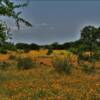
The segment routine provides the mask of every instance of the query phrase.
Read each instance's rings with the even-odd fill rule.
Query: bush
[[[17,49],[13,43],[7,42],[6,42],[3,47],[7,50],[10,51],[16,51]]]
[[[16,60],[17,59],[15,55],[10,55],[9,58],[11,60]]]
[[[0,49],[0,53],[5,54],[7,54],[7,50],[5,48],[1,47]]]
[[[88,61],[92,63],[97,61],[98,59],[99,61],[99,56],[95,54],[90,54],[92,55],[88,54],[85,54],[85,52],[83,52],[79,54],[78,57],[79,61]]]
[[[36,62],[34,62],[31,58],[27,57],[23,57],[22,59],[21,57],[17,59],[17,65],[18,69],[30,69],[36,66]]]
[[[97,50],[93,56],[93,57],[95,60],[99,60],[100,62],[100,50]]]
[[[52,49],[48,49],[47,55],[51,55],[53,52],[53,50]]]
[[[0,69],[4,70],[8,68],[10,65],[10,64],[4,61],[2,62],[0,62]]]
[[[71,74],[72,70],[72,66],[73,68],[72,64],[71,64],[69,59],[67,58],[62,58],[62,59],[58,57],[55,57],[53,60],[53,65],[56,71],[59,72],[69,74]]]
[[[83,55],[83,52],[81,52],[80,54],[79,52],[78,58],[79,56],[79,60],[88,61],[90,60],[88,59],[92,58],[88,55]]]
[[[81,69],[84,73],[88,74],[91,74],[95,72],[95,66],[92,64],[83,64],[81,65]]]
[[[71,52],[75,54],[79,53],[78,52],[78,48],[72,48],[72,46],[69,50],[69,52]]]

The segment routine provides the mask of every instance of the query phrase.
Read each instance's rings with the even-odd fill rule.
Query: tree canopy
[[[22,22],[27,26],[31,26],[29,27],[33,26],[27,21],[21,17],[19,16],[23,13],[21,11],[17,12],[16,9],[19,8],[27,6],[28,3],[27,2],[23,4],[20,4],[16,5],[13,1],[9,0],[0,0],[0,15],[2,16],[6,16],[14,18],[16,22],[16,24],[19,30],[20,28],[20,27],[19,23]],[[28,0],[28,1],[29,1],[30,0]]]
[[[97,28],[93,26],[86,26],[82,29],[81,34],[81,39],[80,39],[85,46],[83,47],[87,47],[89,50],[94,50],[99,46],[100,42],[100,27]]]
[[[94,43],[99,42],[100,42],[100,28],[97,28],[93,26],[86,26],[82,29],[81,34],[81,41],[82,39],[85,43],[89,43],[96,42]]]

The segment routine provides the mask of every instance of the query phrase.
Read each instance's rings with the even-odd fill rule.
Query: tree
[[[30,45],[30,50],[39,50],[40,48],[41,47],[37,44],[33,43],[31,44]]]
[[[30,49],[29,44],[25,43],[17,43],[16,46],[17,49],[21,49],[25,50],[26,49]]]
[[[33,26],[27,21],[21,17],[20,16],[22,12],[21,11],[17,12],[16,9],[19,8],[27,6],[28,2],[23,4],[19,4],[17,5],[13,2],[11,1],[13,0],[0,0],[0,16],[4,16],[13,17],[11,18],[15,19],[16,24],[19,30],[20,28],[20,22],[24,23],[26,26],[31,26],[29,27]],[[10,28],[7,27],[6,22],[2,22],[1,20],[0,25],[0,41],[1,49],[0,47],[1,51],[5,51],[5,50],[4,46],[8,44],[5,44],[7,39],[11,39],[11,34],[8,32],[10,32]]]
[[[96,59],[93,59],[98,55],[97,52],[98,50],[100,53],[99,43],[100,45],[100,28],[97,28],[93,26],[86,26],[82,29],[81,34],[81,39],[80,37],[81,44],[79,48],[78,47],[78,52],[79,58],[84,58],[83,53],[87,51],[90,52],[90,56],[88,56],[88,59],[92,61]],[[99,55],[100,57],[100,54]]]
[[[19,8],[27,6],[28,3],[20,4],[16,5],[15,3],[10,0],[0,0],[0,15],[11,17],[15,19],[17,27],[18,27],[19,30],[20,28],[20,27],[19,23],[22,22],[26,25],[28,26],[32,26],[29,22],[22,18],[20,16],[22,12],[20,11],[21,12],[16,12],[16,9]],[[28,0],[28,1],[29,1],[30,0]]]
[[[89,44],[95,43],[96,44],[100,43],[100,27],[97,28],[93,26],[87,26],[83,28],[81,32],[81,39],[84,43]]]
[[[52,49],[58,49],[59,45],[58,42],[55,42],[51,44]]]
[[[80,40],[82,41],[83,45],[86,45],[84,46],[88,48],[87,49],[87,50],[91,51],[95,51],[98,47],[99,42],[100,44],[100,28],[97,28],[93,26],[87,26],[83,28],[81,32],[81,39]],[[86,49],[86,48],[83,48],[85,49]]]
[[[94,37],[96,38],[96,42],[98,45],[99,47],[100,45],[100,28],[99,26],[97,32],[96,30],[96,35]]]

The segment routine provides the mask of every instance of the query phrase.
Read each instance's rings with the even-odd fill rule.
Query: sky
[[[80,37],[80,31],[84,26],[91,25],[96,26],[100,26],[100,1],[98,0],[59,0],[30,0],[30,1],[29,5],[25,8],[18,9],[21,10],[23,12],[22,15],[22,17],[32,23],[33,27],[26,27],[25,25],[21,24],[21,29],[19,30],[18,31],[14,21],[10,18],[4,17],[1,18],[4,20],[9,24],[12,30],[11,31],[13,37],[14,38],[10,41],[15,43],[19,42],[32,43],[45,44],[49,44],[55,42],[61,43],[73,41],[78,40]],[[20,3],[20,0],[16,0],[16,3]],[[22,2],[26,0],[21,0]]]

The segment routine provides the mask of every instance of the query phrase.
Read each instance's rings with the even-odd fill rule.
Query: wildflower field
[[[52,54],[50,55],[45,55],[47,54],[47,50],[41,50],[37,51],[30,51],[29,53],[19,52],[11,52],[7,54],[0,54],[0,95],[0,100],[100,100],[100,70],[99,72],[100,66],[100,62],[96,62],[95,67],[97,68],[96,69],[95,73],[89,74],[87,74],[81,71],[77,62],[77,56],[66,51],[62,50],[54,50]],[[54,57],[57,57],[61,59],[64,59],[65,55],[69,60],[68,61],[73,65],[73,69],[70,75],[64,73],[60,73],[56,71],[55,67],[53,65],[53,61]],[[21,58],[27,57],[32,59],[35,63],[33,67],[27,70],[25,69],[20,69],[20,71],[17,67],[17,62],[19,57],[23,57]],[[1,67],[5,65],[6,66],[5,69],[2,69]],[[22,66],[25,66],[22,62]],[[27,64],[25,61],[24,63],[27,65]]]

